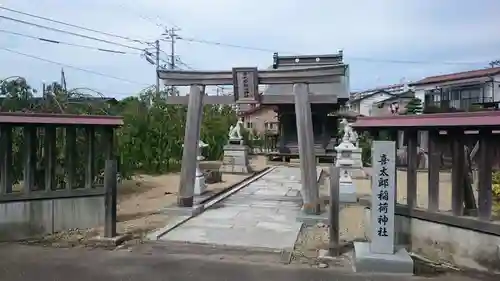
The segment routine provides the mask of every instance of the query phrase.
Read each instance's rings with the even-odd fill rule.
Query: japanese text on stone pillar
[[[373,169],[372,182],[372,202],[371,215],[372,235],[371,250],[376,253],[380,253],[389,254],[393,253],[394,247],[394,232],[395,218],[394,214],[396,187],[396,174],[395,163],[396,153],[395,142],[389,141],[373,141],[372,165]]]
[[[389,161],[386,154],[381,154],[378,160],[380,164],[380,168],[378,172],[378,183],[379,191],[377,195],[378,202],[378,213],[379,213],[377,221],[377,235],[386,237],[388,236],[387,225],[389,221],[388,212],[388,207],[389,193],[387,189],[389,186],[389,177],[387,165]]]

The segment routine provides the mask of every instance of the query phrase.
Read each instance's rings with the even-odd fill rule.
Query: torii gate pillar
[[[261,103],[265,104],[294,103],[297,116],[297,123],[301,169],[301,191],[304,212],[308,214],[319,214],[319,191],[317,182],[316,165],[314,153],[313,127],[311,113],[311,100],[331,102],[332,97],[336,100],[336,95],[324,95],[310,96],[308,84],[331,83],[340,83],[347,72],[347,66],[343,64],[325,66],[301,68],[269,70],[257,70],[257,68],[235,68],[231,71],[195,71],[173,70],[158,70],[158,75],[163,81],[166,86],[191,86],[189,97],[169,97],[166,103],[175,104],[188,104],[188,114],[186,125],[178,200],[179,207],[193,207],[193,201],[197,151],[202,113],[203,104]],[[293,94],[265,96],[259,96],[258,89],[258,84],[293,84]],[[234,85],[235,92],[233,97],[223,96],[204,96],[204,85]]]
[[[186,122],[185,128],[184,145],[181,168],[181,175],[177,200],[178,206],[185,207],[193,207],[193,201],[196,172],[196,162],[191,160],[197,158],[199,149],[198,144],[200,137],[200,130],[202,118],[203,104],[203,99],[205,90],[205,86],[196,85],[192,85],[190,89]]]

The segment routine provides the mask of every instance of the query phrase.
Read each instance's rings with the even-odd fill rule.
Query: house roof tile
[[[404,84],[394,84],[390,85],[382,86],[365,90],[354,92],[350,93],[352,94],[365,93],[377,91],[386,90],[393,88],[402,87],[404,87]]]
[[[381,93],[386,94],[390,96],[392,96],[396,95],[385,90],[381,89],[367,95],[366,95],[356,98],[350,100],[351,103],[360,101],[373,96]]]
[[[492,68],[483,69],[468,71],[455,73],[443,75],[433,76],[427,77],[423,79],[410,84],[410,86],[424,85],[429,84],[439,83],[453,81],[465,79],[477,78],[494,75],[500,74],[500,67],[496,67]]]

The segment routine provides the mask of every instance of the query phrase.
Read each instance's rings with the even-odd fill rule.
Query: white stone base
[[[206,190],[207,187],[205,182],[205,178],[203,174],[201,172],[201,175],[197,175],[195,179],[194,191],[194,195],[198,196],[203,194]]]
[[[339,199],[340,203],[356,203],[357,201],[357,196],[356,189],[353,183],[343,183],[341,182],[339,186]]]
[[[368,177],[368,176],[364,170],[363,168],[355,168],[350,170],[350,174],[352,179],[367,179]]]
[[[364,242],[354,242],[353,267],[354,272],[386,273],[413,275],[413,261],[404,247],[400,247],[394,254],[378,254],[370,252],[370,243]]]
[[[219,171],[223,173],[240,173],[247,174],[252,172],[249,162],[248,151],[248,147],[243,145],[236,145],[230,144],[225,146],[224,147],[224,157],[223,162],[220,168],[219,167]]]

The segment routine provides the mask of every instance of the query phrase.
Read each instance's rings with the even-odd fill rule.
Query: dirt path
[[[444,211],[451,210],[451,172],[440,172],[439,193],[439,210]],[[426,208],[428,204],[428,172],[418,172],[417,177],[417,207]],[[406,204],[407,196],[407,175],[406,171],[397,171],[397,191],[398,203],[402,204]],[[357,192],[359,196],[367,195],[371,195],[371,184],[369,179],[356,179],[355,181]]]
[[[320,249],[328,249],[328,227],[322,223],[314,226],[304,228],[297,242],[294,254],[299,261],[306,263],[316,262],[317,252]],[[341,208],[340,215],[340,228],[341,240],[346,241],[361,241],[366,239],[364,222],[365,214],[363,206],[356,204],[350,204]],[[451,210],[451,174],[448,172],[440,172],[440,211]],[[427,207],[428,194],[427,185],[427,172],[419,172],[417,178],[417,200],[418,206],[423,208]],[[398,171],[397,184],[397,192],[398,202],[402,204],[406,204],[407,193],[406,186],[406,171]],[[369,179],[353,179],[359,197],[371,196],[371,183]],[[329,179],[327,175],[324,181],[320,187],[320,196],[327,199],[329,195]],[[329,170],[325,167],[324,172]]]
[[[133,233],[145,232],[165,226],[171,218],[168,214],[160,213],[160,210],[176,203],[178,189],[180,177],[179,173],[155,176],[144,175],[138,176],[131,180],[124,181],[120,187],[121,192],[119,196],[118,211],[118,232],[131,232]],[[222,182],[207,185],[207,190],[211,192],[216,192],[222,190],[243,180],[250,175],[222,174]],[[250,160],[251,165],[254,170],[260,170],[266,167],[265,158],[260,155]],[[214,163],[209,164],[214,166]]]

